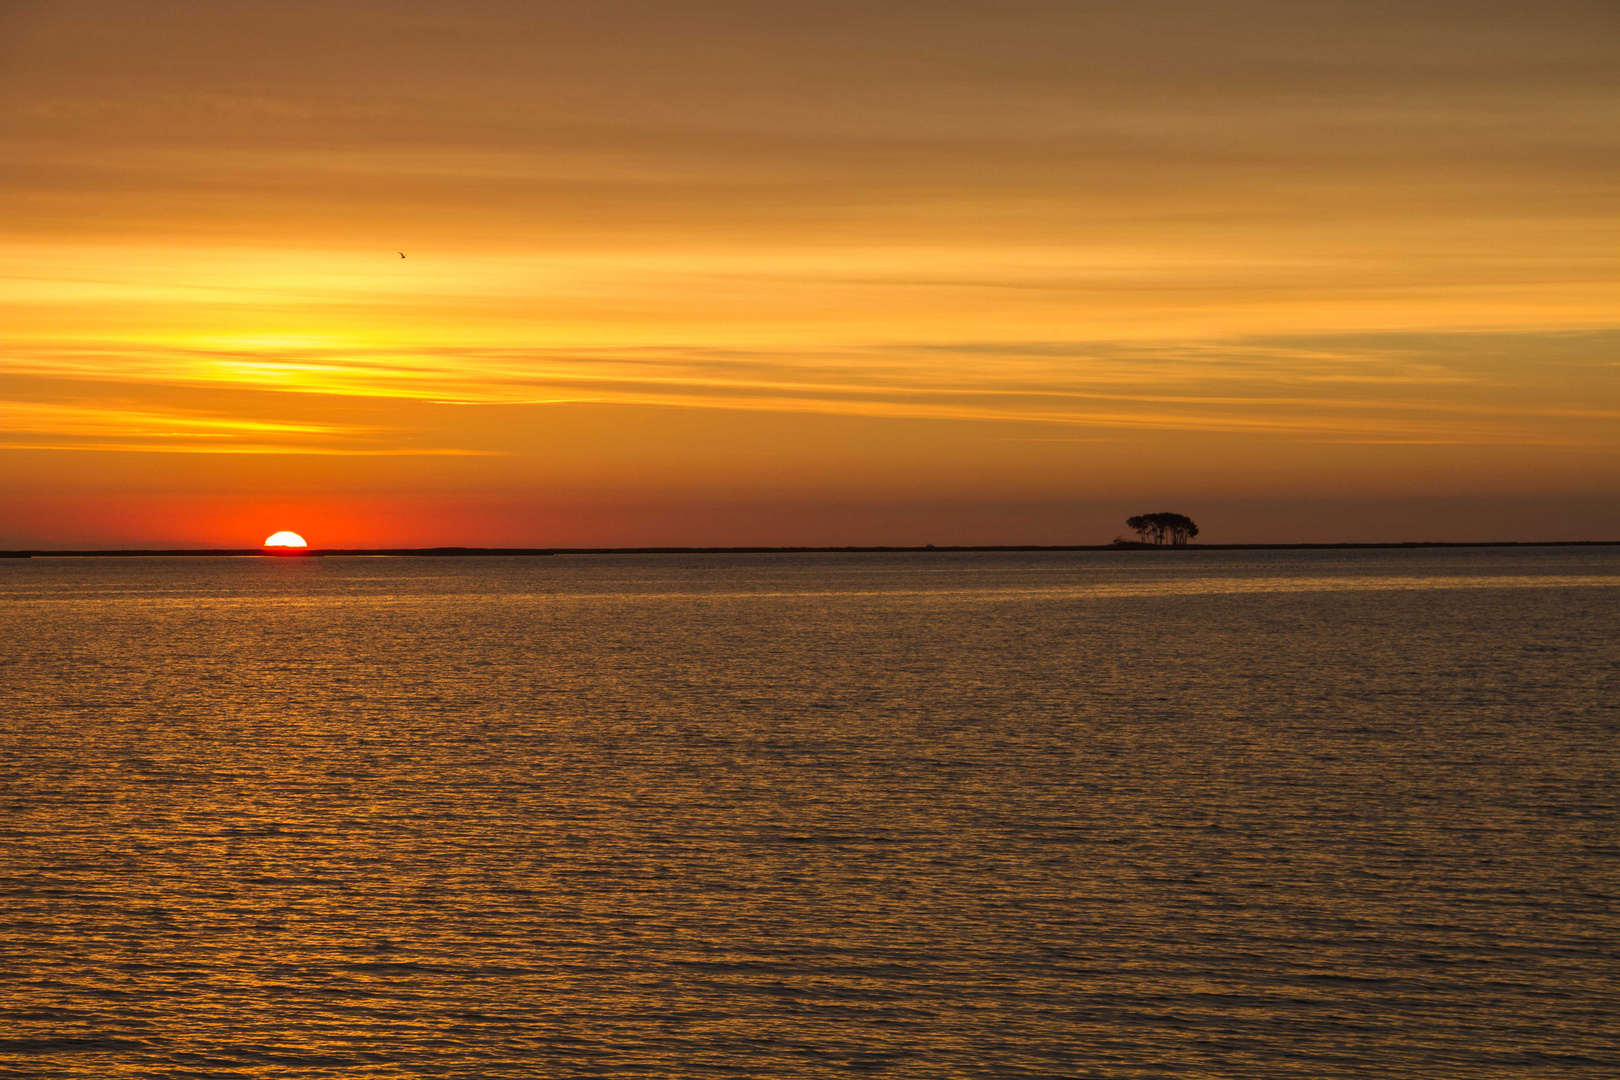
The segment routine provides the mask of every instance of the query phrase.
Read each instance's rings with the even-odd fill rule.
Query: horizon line
[[[1426,541],[1255,543],[1159,545],[1133,542],[1094,545],[794,545],[582,547],[489,547],[449,546],[381,548],[315,548],[272,550],[262,548],[146,548],[56,549],[35,548],[0,550],[0,558],[71,557],[260,557],[278,559],[320,557],[525,557],[567,555],[733,554],[1056,552],[1097,551],[1132,552],[1253,550],[1316,550],[1620,546],[1620,540],[1550,540],[1546,541]]]

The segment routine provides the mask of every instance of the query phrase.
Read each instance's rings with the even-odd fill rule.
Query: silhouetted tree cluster
[[[1182,514],[1165,512],[1134,516],[1127,519],[1126,525],[1136,533],[1142,542],[1160,545],[1167,543],[1177,546],[1183,545],[1198,535],[1199,529],[1192,519]]]

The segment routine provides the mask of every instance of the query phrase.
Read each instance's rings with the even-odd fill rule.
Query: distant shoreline
[[[651,555],[869,553],[1073,552],[1157,552],[1505,548],[1620,546],[1620,540],[1574,541],[1421,542],[1249,544],[1192,544],[1180,546],[1134,544],[1080,545],[933,545],[909,546],[746,546],[728,547],[500,548],[471,547],[312,549],[273,553],[259,548],[168,549],[24,549],[0,551],[0,558],[97,557],[253,557],[276,558],[345,557],[511,557],[567,555]]]

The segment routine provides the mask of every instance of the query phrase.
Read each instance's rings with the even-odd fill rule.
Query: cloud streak
[[[112,369],[125,382],[162,386],[242,388],[338,398],[417,401],[473,407],[583,403],[1077,426],[1104,429],[1236,432],[1271,438],[1404,444],[1605,446],[1620,421],[1620,389],[1615,378],[1619,333],[1539,335],[1457,334],[1268,339],[1208,342],[936,343],[810,352],[655,348],[545,349],[394,349],[366,357],[360,350],[265,342],[228,349],[68,347],[6,353],[7,369],[15,375],[65,380],[93,400],[100,373]],[[324,452],[372,453],[397,431],[348,425],[309,426],[248,418],[12,402],[6,415],[12,430],[82,436],[139,432],[168,444],[254,434],[291,440],[325,437]]]

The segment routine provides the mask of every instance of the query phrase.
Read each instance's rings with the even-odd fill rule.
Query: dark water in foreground
[[[39,559],[0,565],[0,1076],[836,1076],[1594,1077],[1620,1071],[1620,549],[1480,551],[469,559]]]

